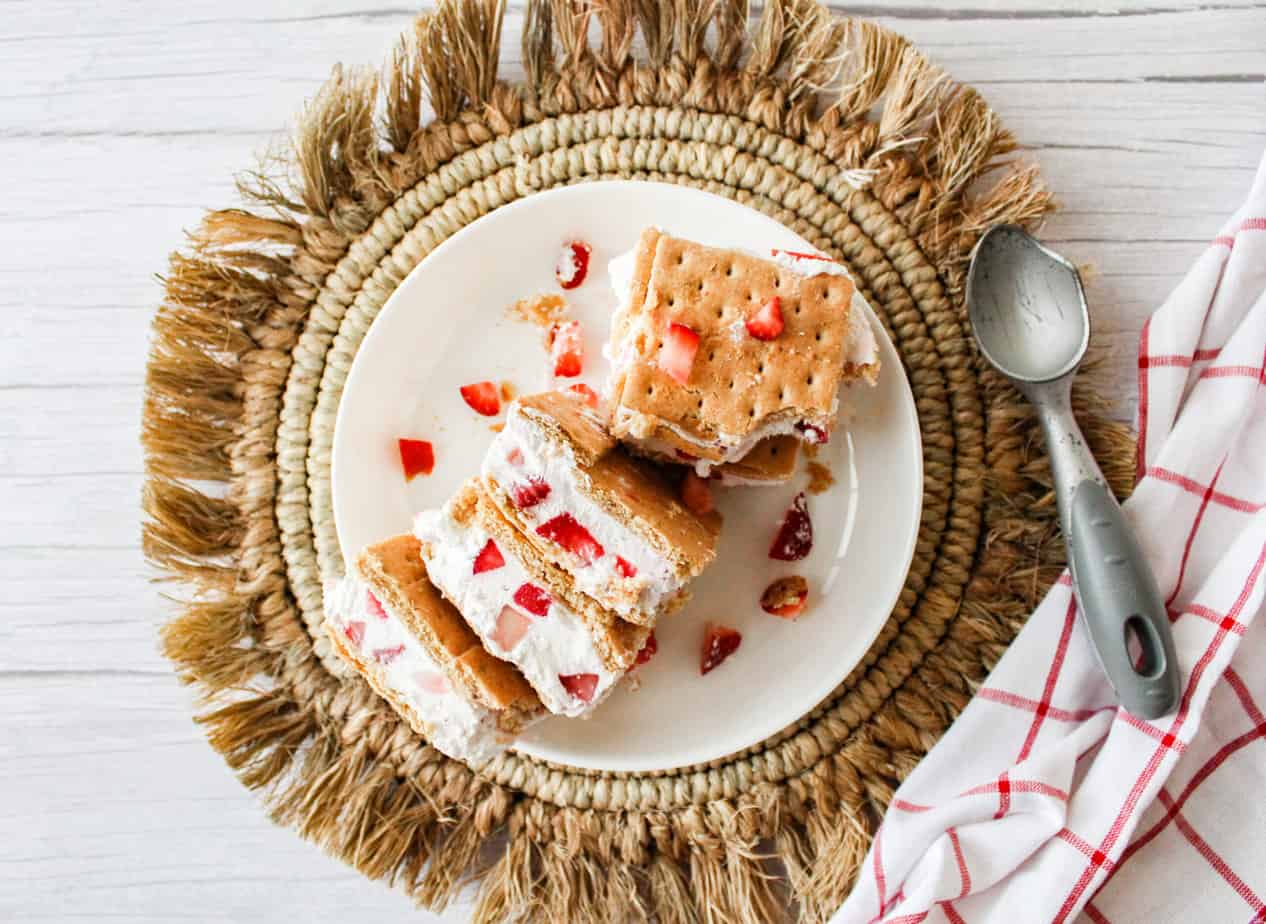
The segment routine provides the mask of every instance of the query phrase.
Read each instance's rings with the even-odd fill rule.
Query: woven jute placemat
[[[145,547],[152,562],[186,585],[179,617],[163,629],[164,650],[203,697],[207,737],[247,786],[261,791],[271,814],[372,877],[393,881],[428,906],[441,906],[472,878],[479,881],[477,920],[623,921],[822,920],[843,900],[894,787],[948,726],[1061,566],[1045,460],[1019,396],[981,370],[961,307],[966,259],[981,230],[998,221],[1034,224],[1052,207],[1033,169],[1005,162],[1015,143],[975,91],[956,84],[899,36],[869,23],[838,18],[811,0],[774,0],[750,21],[745,3],[723,0],[533,0],[525,14],[522,86],[497,80],[503,9],[495,0],[446,0],[405,36],[381,72],[338,70],[302,114],[290,149],[241,181],[247,209],[211,211],[171,260],[154,334],[143,426],[147,460]],[[735,199],[774,217],[848,265],[898,347],[916,398],[925,456],[925,497],[917,552],[900,601],[866,659],[814,713],[759,746],[710,765],[657,774],[589,773],[508,753],[479,774],[431,749],[360,682],[337,668],[318,633],[323,579],[343,569],[330,508],[329,457],[336,409],[353,356],[375,314],[407,273],[448,235],[500,206],[554,185],[617,177],[689,184]],[[1111,480],[1126,488],[1134,451],[1127,431],[1093,416],[1083,420]]]

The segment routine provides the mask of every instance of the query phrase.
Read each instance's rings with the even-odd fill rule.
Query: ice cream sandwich
[[[570,575],[577,589],[627,621],[646,626],[685,603],[687,583],[713,560],[720,523],[716,514],[698,515],[682,504],[673,488],[654,467],[625,453],[607,429],[601,415],[571,392],[546,392],[517,399],[508,410],[504,426],[486,453],[482,470],[486,490],[504,517],[537,548],[542,556]]]
[[[588,714],[612,689],[634,663],[651,630],[628,623],[573,589],[570,577],[541,556],[540,552],[505,520],[486,493],[480,480],[475,477],[464,484],[442,510],[425,511],[415,518],[414,531],[433,582],[458,610],[493,655],[515,665],[536,691],[545,707],[552,713],[573,717]]]
[[[856,381],[875,382],[879,372],[877,342],[855,287],[843,266],[818,255],[772,250],[765,256],[706,246],[647,228],[634,251],[612,262],[611,275],[619,300],[607,349],[612,363],[613,435],[647,453],[675,461],[692,460],[699,474],[750,458],[740,478],[756,484],[785,480],[794,468],[794,440],[820,444],[828,439],[838,412],[839,385]]]
[[[535,691],[513,666],[490,655],[453,606],[430,584],[416,537],[402,534],[368,547],[360,555],[351,574],[327,588],[325,596],[326,631],[338,652],[414,729],[444,754],[476,764],[484,762],[506,747],[517,733],[544,714]]]

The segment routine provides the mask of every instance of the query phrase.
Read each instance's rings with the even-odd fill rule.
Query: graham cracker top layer
[[[618,392],[621,407],[670,422],[700,438],[741,437],[773,420],[787,418],[831,419],[848,345],[853,284],[846,276],[825,274],[807,277],[775,263],[738,251],[710,247],[662,234],[644,234],[639,242],[631,291],[634,301],[643,293],[641,306],[630,304],[628,320],[621,326],[633,356]],[[660,370],[657,360],[670,324],[685,325],[701,337],[688,383],[683,386]],[[775,340],[761,341],[747,333],[744,322],[774,296],[779,299],[785,327]]]
[[[581,467],[592,465],[596,460],[617,449],[617,440],[608,432],[606,419],[574,392],[554,390],[521,396],[516,400],[521,413],[551,434],[552,438],[569,444]]]
[[[489,655],[456,608],[443,597],[430,581],[421,554],[420,543],[412,534],[404,534],[368,546],[357,559],[356,568],[360,576],[403,622],[408,630],[421,641],[438,663],[456,676],[463,686],[492,708],[532,711],[540,708],[539,698],[519,672],[511,665]]]

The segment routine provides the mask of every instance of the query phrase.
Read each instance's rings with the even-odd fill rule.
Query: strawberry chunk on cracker
[[[699,334],[687,326],[672,322],[665,336],[658,358],[659,367],[670,377],[682,385],[688,384],[695,356],[698,350],[700,339]]]
[[[776,339],[782,332],[784,328],[784,320],[782,314],[780,297],[775,295],[771,297],[755,312],[746,319],[745,324],[746,329],[751,336],[762,341],[770,341]]]

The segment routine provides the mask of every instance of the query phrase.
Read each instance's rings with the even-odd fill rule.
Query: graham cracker
[[[703,441],[716,441],[722,434],[731,443],[770,423],[802,421],[829,428],[835,413],[837,389],[844,374],[849,337],[853,283],[844,275],[804,276],[776,263],[738,251],[714,248],[659,233],[643,235],[639,243],[627,317],[613,328],[612,351],[630,350],[633,357],[615,383],[618,407],[644,417],[614,421],[615,435],[660,439],[674,446],[683,441],[661,421]],[[699,333],[700,340],[688,383],[684,386],[660,370],[657,361],[664,333],[673,322]],[[746,333],[745,320],[775,295],[779,298],[785,327],[777,338],[763,342]],[[720,461],[725,452],[686,443],[682,449],[702,458]]]
[[[602,418],[572,393],[554,391],[522,397],[509,413],[521,413],[553,441],[569,445],[576,460],[578,484],[591,498],[674,564],[678,574],[686,580],[697,575],[714,559],[720,527],[719,514],[696,515],[680,501],[676,490],[656,467],[625,452],[605,427]],[[513,523],[513,505],[498,503]]]
[[[543,710],[539,698],[523,676],[511,665],[490,655],[456,609],[438,591],[427,576],[419,541],[411,534],[396,536],[367,547],[356,560],[356,570],[359,576],[420,641],[457,689],[464,690],[472,700],[505,714],[497,716],[499,725],[504,731],[516,731]]]
[[[649,634],[649,628],[627,622],[586,595],[576,590],[570,577],[560,568],[543,558],[538,548],[504,518],[478,478],[472,478],[461,486],[450,502],[452,516],[460,525],[473,524],[493,537],[499,547],[518,559],[533,581],[548,589],[552,596],[577,615],[587,628],[606,667],[617,672],[626,670],[633,665]]]
[[[612,319],[610,340],[611,356],[617,357],[632,328],[640,317],[645,304],[655,251],[662,233],[658,228],[650,227],[642,231],[634,251],[634,266],[626,302],[618,307]],[[617,405],[622,392],[627,367],[617,366],[612,375],[611,394]]]
[[[784,435],[764,438],[743,458],[734,462],[711,465],[711,474],[772,485],[785,483],[794,472],[800,449],[800,441],[794,437]],[[653,450],[642,444],[632,441],[622,444],[630,452],[659,463],[688,467],[692,467],[698,456],[685,446],[690,445],[681,439],[674,447],[680,447],[676,456]]]
[[[741,460],[721,465],[717,469],[723,478],[728,476],[756,482],[782,483],[790,479],[795,470],[801,442],[793,436],[782,435],[763,439]]]

